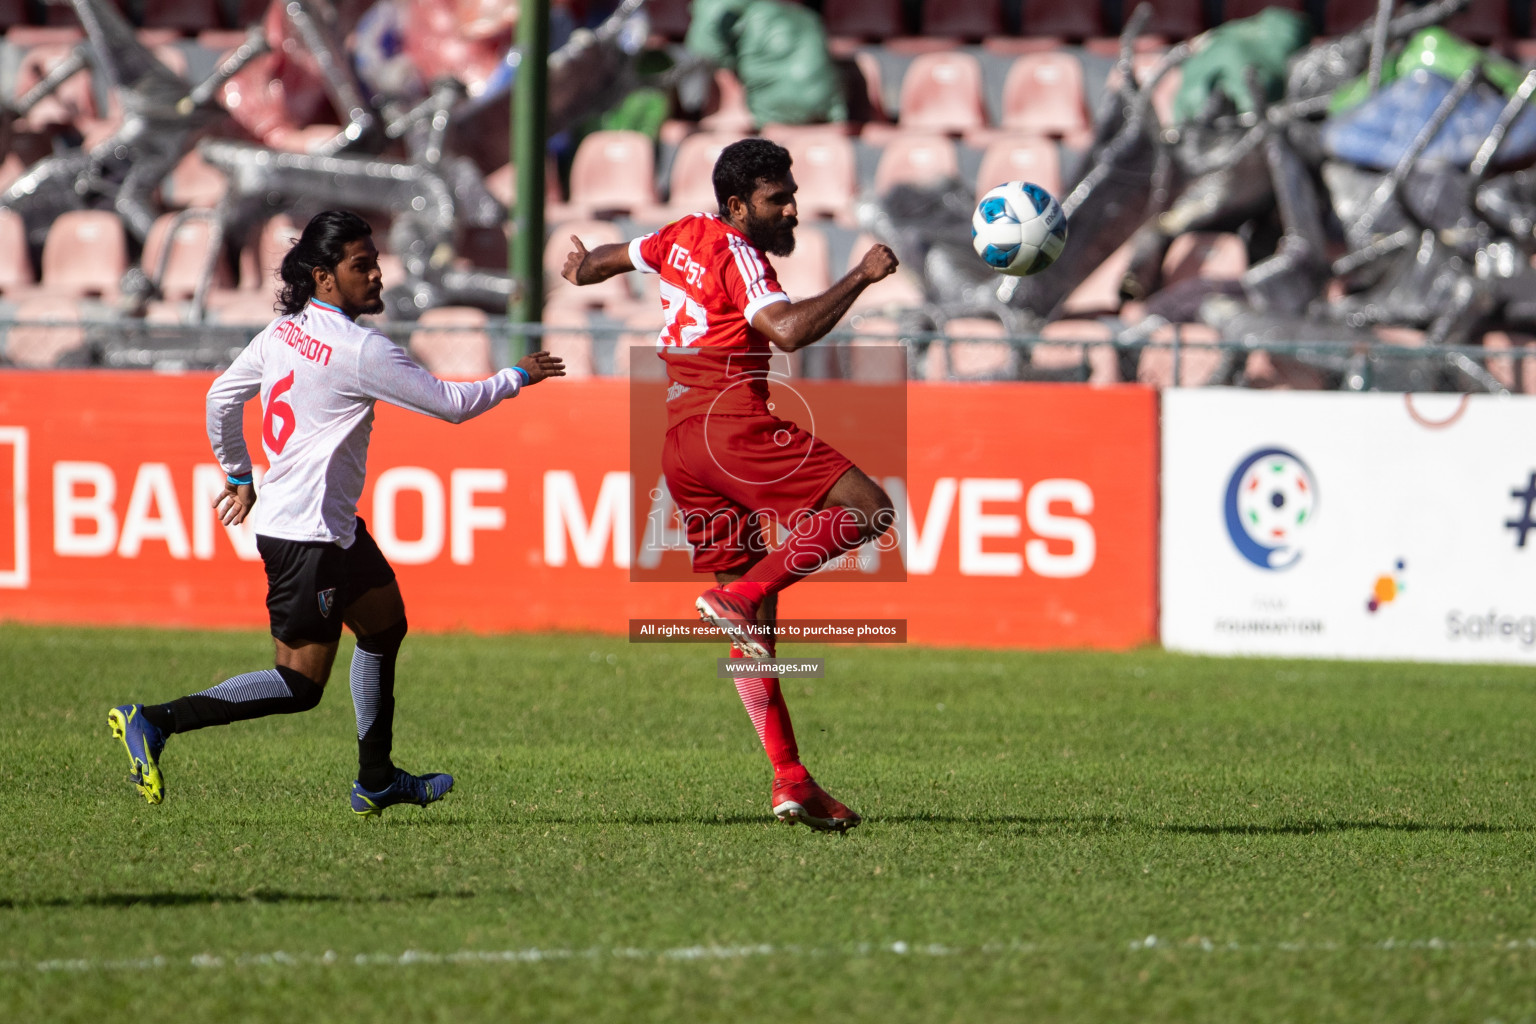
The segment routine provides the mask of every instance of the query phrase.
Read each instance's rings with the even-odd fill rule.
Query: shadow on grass
[[[1308,821],[1271,825],[1249,824],[1162,824],[1150,826],[1160,831],[1198,835],[1299,835],[1329,833],[1380,831],[1410,833],[1483,834],[1513,834],[1530,833],[1536,830],[1530,826],[1503,826],[1484,823],[1455,823],[1435,824],[1429,823],[1333,820],[1329,821]]]
[[[0,898],[0,910],[48,908],[121,907],[145,906],[154,907],[202,906],[217,904],[342,904],[410,903],[442,899],[473,899],[478,895],[470,891],[454,891],[386,894],[367,896],[344,896],[333,894],[317,894],[258,889],[250,892],[235,893],[221,892],[195,893],[103,893],[68,897],[28,898]]]

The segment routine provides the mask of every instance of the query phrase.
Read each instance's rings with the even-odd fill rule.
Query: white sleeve
[[[262,349],[266,334],[264,330],[240,353],[227,370],[218,377],[208,391],[206,401],[206,430],[217,461],[228,475],[244,477],[250,474],[252,465],[243,434],[244,404],[259,393],[263,370]]]
[[[359,391],[367,397],[385,401],[400,407],[454,423],[460,423],[487,411],[519,392],[523,377],[514,369],[504,369],[485,379],[473,382],[455,382],[441,380],[411,360],[403,350],[381,335],[374,333],[367,336],[361,346],[357,371]]]
[[[642,250],[642,244],[648,240],[655,237],[656,233],[652,233],[631,240],[628,247],[628,254],[632,265],[634,269],[643,273],[656,274],[660,272],[660,268],[651,265],[644,257]]]

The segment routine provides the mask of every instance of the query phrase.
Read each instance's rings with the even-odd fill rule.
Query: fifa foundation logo
[[[1250,453],[1234,470],[1227,483],[1224,505],[1225,524],[1232,543],[1245,559],[1262,569],[1274,571],[1288,569],[1300,559],[1305,530],[1316,516],[1318,492],[1314,475],[1299,456],[1282,448],[1267,448]]]

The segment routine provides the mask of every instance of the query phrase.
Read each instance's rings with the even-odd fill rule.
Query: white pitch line
[[[344,955],[332,950],[316,953],[278,951],[259,953],[222,954],[200,953],[187,958],[162,956],[120,959],[64,958],[36,961],[0,960],[0,973],[91,973],[186,969],[201,971],[279,966],[349,967],[526,964],[583,960],[721,961],[773,956],[830,957],[918,956],[931,958],[1062,952],[1072,951],[1070,944],[1054,948],[1034,943],[1012,943],[962,947],[897,941],[888,943],[863,943],[840,947],[775,946],[767,943],[725,946],[701,945],[654,950],[631,947],[572,949],[465,950],[447,953],[408,949],[400,953],[363,953]],[[1130,952],[1147,951],[1210,953],[1384,951],[1435,950],[1536,951],[1536,938],[1501,940],[1455,941],[1436,938],[1404,940],[1393,939],[1351,945],[1332,941],[1260,943],[1217,942],[1201,936],[1176,940],[1150,935],[1127,943]]]

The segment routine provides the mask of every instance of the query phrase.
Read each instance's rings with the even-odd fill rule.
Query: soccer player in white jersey
[[[358,316],[383,310],[378,254],[367,223],[351,211],[327,211],[314,216],[281,264],[280,314],[211,386],[206,405],[208,438],[229,482],[214,504],[224,525],[240,524],[250,514],[268,579],[268,609],[276,650],[275,667],[239,675],[199,693],[158,705],[126,704],[109,711],[109,728],[127,747],[132,767],[131,780],[150,805],[162,802],[165,787],[158,761],[169,735],[236,721],[309,710],[318,704],[332,668],[343,623],[358,637],[349,672],[359,740],[359,772],[350,792],[353,811],[369,817],[396,803],[428,804],[442,798],[454,784],[449,774],[412,775],[391,762],[395,659],[407,631],[405,607],[392,569],[357,514],[376,400],[456,423],[478,416],[530,385],[565,372],[560,359],[540,351],[478,383],[443,382],[416,364],[382,334],[354,322]],[[258,504],[242,427],[244,403],[259,393],[263,410],[262,439],[269,465]]]

